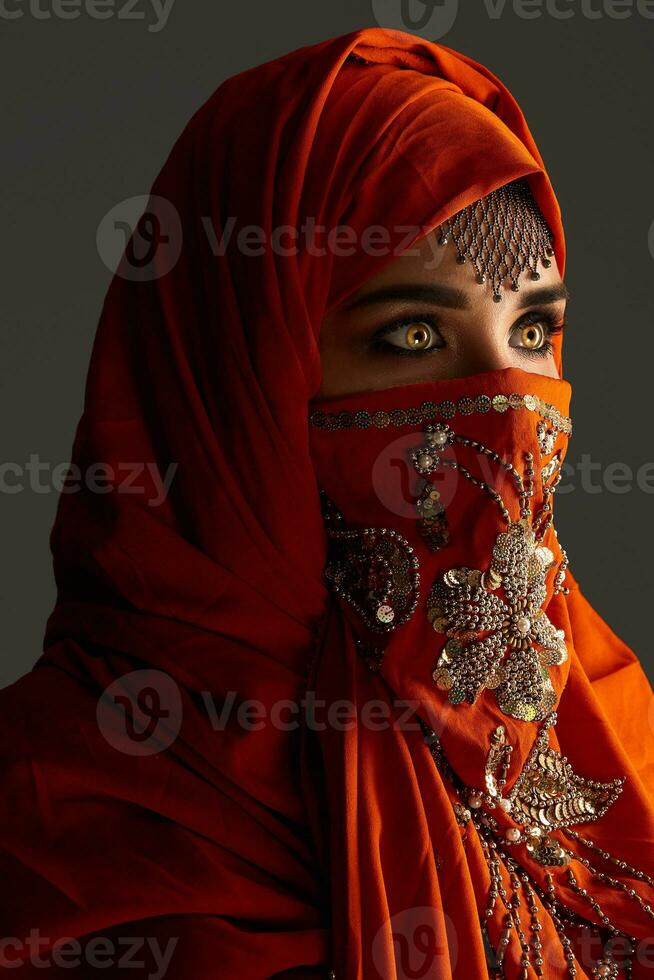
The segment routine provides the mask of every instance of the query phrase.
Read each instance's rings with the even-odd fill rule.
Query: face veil
[[[496,691],[494,709],[520,721],[542,720],[558,701],[548,668],[568,661],[565,638],[554,629],[544,609],[563,589],[567,560],[553,525],[553,501],[572,428],[569,410],[570,384],[512,368],[444,382],[430,382],[314,402],[310,416],[312,453],[321,490],[330,551],[325,575],[366,632],[360,639],[380,643],[400,632],[415,664],[418,651],[438,649],[428,632],[447,640],[433,677],[439,689],[449,691],[450,704],[476,703],[484,690]],[[418,608],[428,613],[420,636],[410,636],[410,624]],[[398,668],[398,677],[411,673],[409,662]]]
[[[317,699],[337,696],[330,678],[330,661],[346,658],[348,685],[337,692],[357,706],[355,731],[322,734],[328,760],[340,736],[342,753],[370,763],[374,754],[388,774],[387,784],[338,787],[363,803],[367,820],[373,805],[381,814],[397,806],[398,730],[412,756],[412,771],[401,808],[407,825],[427,823],[439,876],[432,894],[411,897],[421,909],[411,927],[433,930],[432,968],[456,974],[457,947],[446,916],[436,922],[433,901],[442,901],[447,909],[470,900],[460,893],[462,864],[483,910],[477,941],[483,936],[496,967],[508,954],[511,928],[527,934],[502,908],[497,895],[512,896],[520,887],[539,940],[523,956],[555,977],[582,958],[574,928],[569,936],[559,925],[564,908],[574,909],[582,932],[589,902],[606,903],[604,878],[588,855],[602,851],[594,827],[584,827],[585,844],[576,827],[596,823],[599,837],[615,834],[626,779],[615,771],[606,780],[584,732],[599,723],[589,703],[579,695],[580,667],[568,597],[576,587],[555,528],[553,501],[572,431],[569,382],[508,367],[458,379],[405,385],[377,391],[313,400],[310,414],[311,448],[322,496],[328,547],[326,574],[351,640],[345,643],[342,624],[329,630],[312,685]],[[434,764],[450,802],[449,819],[435,821],[422,794],[427,773],[417,771],[416,755]],[[632,936],[634,907],[613,901],[615,919],[604,913],[604,928]],[[384,961],[380,933],[362,944],[377,953],[376,970],[398,969],[397,950]],[[486,864],[489,875],[485,894],[470,868]],[[359,860],[374,865],[380,856],[359,843]],[[401,915],[384,919],[385,928],[410,928]],[[377,706],[376,726],[363,721],[372,702]],[[362,825],[343,832],[367,841]],[[403,876],[397,867],[382,876],[386,890],[393,875]],[[384,831],[382,818],[372,828],[373,841]],[[390,899],[383,890],[373,896],[382,906]],[[616,867],[623,858],[602,852]],[[352,892],[352,882],[340,882],[344,892]],[[618,968],[610,957],[598,965]],[[566,739],[557,735],[558,714]]]
[[[488,69],[456,51],[402,32],[367,27],[285,55],[227,79],[188,121],[152,186],[147,212],[179,253],[173,263],[158,251],[151,268],[130,269],[129,254],[143,255],[138,228],[102,304],[71,461],[83,472],[101,461],[113,492],[62,494],[51,538],[57,595],[37,665],[2,695],[1,917],[24,975],[37,974],[28,942],[34,928],[52,945],[60,937],[176,941],[166,978],[327,976],[400,979],[421,967],[446,978],[513,976],[591,976],[593,967],[581,965],[574,933],[590,922],[643,942],[652,931],[653,757],[645,720],[650,692],[636,658],[581,596],[546,513],[529,537],[557,473],[542,474],[566,448],[569,384],[514,370],[315,403],[320,382],[319,327],[325,314],[415,239],[496,189],[524,176],[551,231],[559,271],[565,272],[565,245],[560,209],[537,146],[514,96]],[[330,248],[278,247],[278,231],[313,225],[329,230],[345,224],[358,246],[348,255]],[[343,699],[357,708],[352,725],[315,725],[293,707],[313,694],[328,707]],[[131,744],[127,716],[145,732],[156,701],[165,713],[151,740]],[[149,475],[176,467],[169,491],[155,507]],[[383,255],[362,246],[367,228],[382,223],[389,235]],[[126,461],[143,464],[127,493],[117,486]],[[531,521],[522,526],[518,474]],[[367,718],[374,702],[388,718]],[[248,723],[253,705],[264,723]]]

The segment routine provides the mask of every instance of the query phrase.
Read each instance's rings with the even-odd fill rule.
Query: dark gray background
[[[226,76],[295,48],[375,23],[421,33],[420,24],[402,20],[401,0],[253,1],[238,4],[176,0],[162,30],[151,30],[157,19],[150,4],[140,0],[127,20],[124,0],[118,0],[109,19],[93,19],[82,3],[77,19],[43,18],[47,0],[6,0],[5,11],[22,13],[12,20],[0,15],[0,69],[4,91],[2,173],[4,241],[1,331],[3,458],[24,467],[32,453],[51,466],[67,461],[81,407],[88,359],[100,308],[111,274],[97,253],[96,232],[102,217],[121,200],[147,192],[179,132],[194,111]],[[564,212],[569,253],[566,279],[572,294],[565,351],[565,375],[572,381],[575,430],[567,459],[574,463],[584,453],[603,467],[618,461],[634,471],[633,489],[625,493],[577,491],[557,499],[557,529],[581,586],[603,617],[636,652],[654,678],[651,631],[654,493],[636,488],[635,471],[654,459],[651,425],[654,306],[654,235],[648,237],[654,217],[654,128],[652,121],[654,2],[621,0],[557,0],[558,7],[533,0],[523,5],[460,1],[458,9],[446,1],[432,5],[434,18],[424,34],[482,61],[508,85],[522,106],[548,168]],[[40,653],[44,626],[55,597],[48,544],[58,494],[24,489],[12,495],[1,491],[3,565],[1,686],[27,671]],[[408,13],[416,19],[427,10],[421,0],[409,0]],[[440,33],[450,13],[456,13],[451,30]]]

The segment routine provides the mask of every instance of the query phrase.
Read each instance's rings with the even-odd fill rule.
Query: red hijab
[[[364,698],[417,692],[428,707],[444,705],[443,693],[407,673],[369,671],[355,650],[356,622],[326,584],[327,543],[320,504],[320,436],[308,426],[309,405],[320,385],[318,330],[325,312],[442,219],[508,181],[525,175],[553,233],[558,270],[565,272],[565,249],[559,206],[522,112],[506,88],[486,68],[447,47],[392,30],[363,29],[296,51],[226,80],[191,118],[153,185],[149,208],[108,290],[98,327],[71,461],[84,476],[101,463],[100,491],[84,478],[78,491],[62,493],[51,540],[59,596],[46,629],[43,654],[31,672],[2,693],[4,800],[2,835],[4,956],[23,962],[17,974],[41,976],[29,931],[37,930],[43,959],[63,937],[77,937],[80,976],[96,975],[88,944],[100,938],[110,963],[129,955],[145,964],[133,975],[177,977],[320,977],[332,966],[339,980],[404,977],[395,950],[396,918],[426,906],[441,960],[434,976],[483,977],[487,969],[476,904],[482,909],[486,872],[477,847],[466,859],[448,788],[419,733],[313,735],[292,711],[309,688],[319,696]],[[587,779],[626,776],[631,796],[601,839],[652,875],[653,818],[646,794],[654,784],[653,754],[645,713],[652,694],[635,657],[591,608],[568,573],[570,592],[556,598],[571,650],[568,668],[558,676],[559,739],[584,724],[576,766]],[[347,256],[317,240],[294,247],[293,230],[347,225],[357,245]],[[652,921],[618,891],[608,902],[621,928],[643,937]],[[360,247],[369,226],[382,225],[390,237],[384,250]],[[522,379],[510,374],[481,381],[476,397],[505,384],[507,396]],[[530,722],[518,736],[523,757],[538,731]],[[393,396],[379,391],[366,404],[383,408]],[[470,390],[459,380],[451,388],[458,398]],[[547,976],[564,976],[558,957]]]

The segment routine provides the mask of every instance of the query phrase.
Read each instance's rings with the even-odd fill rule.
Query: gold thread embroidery
[[[559,449],[552,457],[549,462],[542,467],[541,472],[541,478],[543,482],[547,482],[561,467],[561,452]]]
[[[544,420],[540,420],[537,425],[537,437],[541,455],[543,456],[550,455],[553,451],[558,433],[555,428],[549,428]]]
[[[374,631],[387,632],[408,620],[415,610],[419,596],[420,577],[418,559],[409,543],[399,532],[386,528],[347,528],[342,516],[325,492],[320,490],[326,530],[329,540],[329,554],[324,573],[328,583],[335,594],[345,599],[359,614],[367,626]]]
[[[509,395],[498,394],[492,397],[484,395],[462,397],[456,403],[450,400],[440,402],[424,401],[417,407],[387,411],[381,410],[371,412],[366,410],[346,411],[330,413],[317,409],[310,413],[309,421],[312,426],[330,430],[341,429],[414,425],[440,418],[449,419],[458,414],[469,415],[474,412],[485,413],[492,409],[501,414],[511,408],[515,410],[524,409],[537,413],[552,423],[555,429],[568,435],[572,434],[572,419],[563,414],[553,405],[534,395],[513,394]]]
[[[549,729],[556,724],[556,712],[551,712],[544,720],[530,752],[514,785],[507,795],[502,795],[513,749],[507,742],[504,726],[500,725],[493,732],[485,766],[485,795],[476,790],[470,791],[473,803],[480,806],[483,798],[492,806],[498,806],[524,829],[513,834],[512,843],[526,840],[526,848],[534,860],[543,865],[559,866],[569,864],[572,853],[549,835],[552,831],[599,820],[623,791],[624,778],[617,778],[607,783],[583,778],[574,771],[569,761],[549,744]]]
[[[542,975],[541,915],[549,916],[559,938],[564,965],[570,978],[576,977],[579,965],[565,929],[568,923],[600,931],[603,927],[610,936],[623,936],[627,941],[626,976],[629,976],[630,957],[635,951],[635,939],[613,923],[589,889],[580,887],[571,865],[576,860],[586,868],[594,882],[622,891],[653,919],[654,909],[635,887],[594,867],[589,859],[550,837],[551,824],[519,822],[527,814],[508,800],[528,797],[530,813],[534,792],[543,800],[543,815],[548,822],[555,799],[584,799],[560,825],[562,833],[580,843],[627,875],[654,888],[654,879],[572,830],[570,824],[597,821],[620,795],[624,778],[602,783],[577,776],[565,758],[549,746],[548,729],[557,722],[554,711],[545,719],[515,786],[506,798],[502,794],[512,751],[502,725],[493,731],[485,771],[486,792],[467,787],[450,766],[437,733],[419,717],[424,739],[439,772],[451,786],[456,798],[451,802],[457,824],[476,831],[489,872],[490,884],[481,926],[490,959],[500,971],[514,936],[523,977],[533,967],[538,975]],[[589,903],[601,925],[572,911],[564,900],[564,879],[557,886],[551,873],[545,871],[545,887],[509,852],[524,844],[526,856],[546,866],[564,866],[568,888]],[[606,947],[589,975],[599,977],[616,976],[611,950]],[[530,916],[531,936],[529,943],[520,914],[525,907]],[[505,811],[505,820],[498,820],[492,811]],[[492,930],[498,938],[494,945],[489,937]],[[554,783],[548,782],[554,772]]]
[[[449,539],[449,532],[447,516],[438,491],[429,480],[423,479],[416,505],[418,516],[418,530],[429,550],[436,552],[446,545]],[[440,462],[440,453],[450,446],[454,440],[453,430],[447,424],[437,423],[425,425],[425,444],[410,454],[413,465],[417,472],[424,477],[432,472]]]
[[[446,512],[440,498],[440,493],[430,482],[425,481],[421,489],[420,494],[416,502],[416,509],[419,517],[418,524],[418,530],[428,549],[433,552],[437,552],[446,545],[449,539],[449,530]]]
[[[433,672],[433,678],[441,689],[447,690],[451,703],[475,702],[485,688],[493,690],[502,712],[527,721],[541,719],[557,700],[546,667],[561,664],[568,658],[564,632],[555,628],[541,607],[546,595],[545,575],[554,563],[552,551],[538,545],[533,529],[522,519],[498,535],[493,550],[493,557],[488,570],[461,568],[448,570],[433,585],[427,598],[427,614],[434,630],[445,633],[448,639]],[[494,593],[501,585],[505,598]]]
[[[414,467],[423,475],[431,474],[440,466],[449,466],[487,493],[496,503],[508,528],[497,535],[489,567],[484,570],[465,567],[447,569],[433,584],[427,598],[427,616],[434,629],[448,637],[431,676],[441,690],[447,691],[451,704],[474,703],[485,688],[493,691],[502,712],[524,721],[542,720],[555,704],[556,696],[547,668],[560,665],[568,658],[564,632],[553,627],[543,607],[547,595],[546,574],[555,565],[554,554],[540,543],[551,524],[551,498],[561,477],[560,456],[547,472],[548,482],[540,476],[543,497],[539,512],[532,517],[530,501],[534,493],[533,453],[525,452],[524,476],[510,463],[479,441],[458,435],[448,426],[427,424],[425,444],[410,454]],[[458,443],[499,464],[513,479],[520,501],[520,519],[514,522],[500,493],[457,461],[440,456],[441,451]],[[568,557],[562,551],[563,559],[554,579],[554,589],[561,592]],[[511,399],[503,399],[504,411],[509,409]],[[501,587],[503,596],[494,593]]]

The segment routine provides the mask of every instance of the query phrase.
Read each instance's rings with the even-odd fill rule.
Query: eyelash
[[[419,350],[404,349],[396,345],[384,341],[383,337],[387,334],[416,322],[422,322],[427,324],[438,334],[438,323],[433,316],[419,314],[390,322],[381,328],[374,336],[371,343],[372,348],[380,353],[403,356],[416,357],[432,354],[442,350],[440,346],[421,351]],[[538,349],[517,347],[526,357],[545,357],[552,353],[553,347],[551,341],[552,337],[560,333],[566,325],[566,320],[559,320],[557,316],[550,311],[531,311],[518,321],[514,328],[516,330],[534,323],[543,323],[546,328],[546,342]]]

